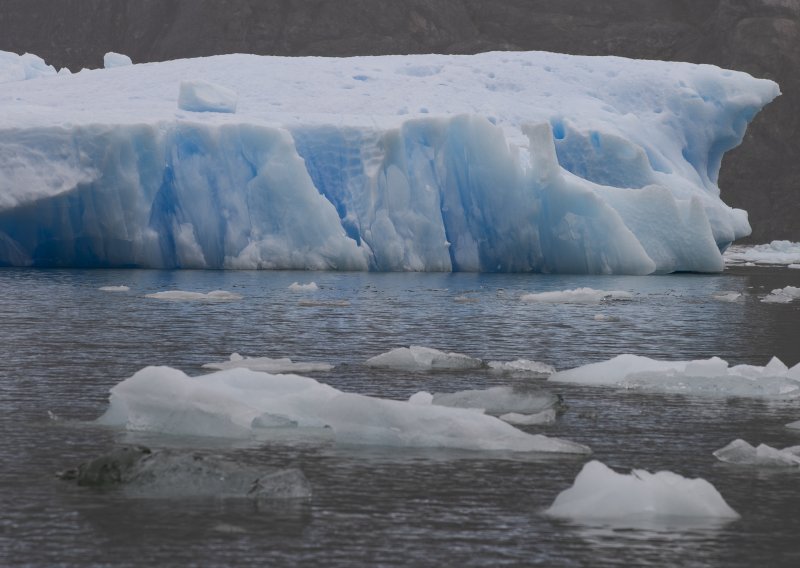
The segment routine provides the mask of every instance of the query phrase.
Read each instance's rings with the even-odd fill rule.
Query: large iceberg
[[[343,392],[309,378],[296,375],[277,375],[240,368],[229,369],[197,377],[190,377],[178,370],[167,367],[147,367],[112,388],[109,409],[98,421],[103,424],[123,427],[133,431],[267,441],[294,429],[301,435],[323,429],[331,432],[336,442],[345,445],[368,445],[423,448],[439,447],[469,450],[495,450],[525,452],[591,453],[586,446],[570,441],[525,433],[494,417],[468,409],[416,404]]]
[[[231,55],[130,66],[0,84],[0,265],[464,271],[516,271],[647,274],[654,272],[723,270],[721,250],[750,231],[746,213],[721,202],[717,179],[723,154],[740,143],[749,120],[780,92],[776,83],[712,66],[532,52],[497,52],[466,56],[425,55],[340,58],[292,58]],[[179,103],[182,86],[203,84],[236,98],[236,114],[231,105],[194,107]]]

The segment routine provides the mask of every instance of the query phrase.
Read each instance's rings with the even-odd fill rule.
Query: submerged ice
[[[740,143],[749,120],[779,93],[776,83],[710,66],[530,52],[459,56],[425,55],[324,59],[232,55],[121,67],[22,81],[42,66],[36,61],[16,62],[0,94],[0,265],[462,271],[518,271],[641,274],[676,271],[720,271],[723,266],[720,250],[750,231],[745,212],[728,207],[720,200],[717,180],[723,153]],[[415,111],[407,106],[412,91]]]
[[[179,370],[166,367],[146,367],[111,389],[109,410],[98,420],[103,424],[123,427],[129,430],[184,435],[267,440],[288,429],[299,433],[329,431],[337,443],[347,445],[370,445],[423,448],[437,447],[473,450],[499,450],[524,452],[589,453],[588,447],[569,441],[525,433],[494,417],[473,410],[419,404],[346,393],[306,377],[295,375],[276,375],[237,368],[191,378]]]

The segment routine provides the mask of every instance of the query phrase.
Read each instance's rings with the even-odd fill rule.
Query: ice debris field
[[[776,83],[711,66],[543,53],[488,53],[466,56],[423,55],[340,58],[291,58],[233,55],[133,65],[117,53],[106,57],[107,69],[60,73],[35,56],[1,52],[0,65],[0,265],[26,266],[275,269],[332,269],[394,271],[512,271],[638,274],[678,271],[716,272],[723,269],[722,249],[750,232],[746,213],[723,204],[717,182],[723,154],[740,143],[750,119],[780,93]]]

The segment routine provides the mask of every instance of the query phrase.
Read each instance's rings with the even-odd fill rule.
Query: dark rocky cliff
[[[720,180],[724,201],[750,211],[754,243],[783,238],[800,241],[800,0],[464,0],[2,0],[0,7],[0,49],[36,53],[58,67],[100,67],[105,51],[119,51],[139,62],[235,52],[283,55],[344,55],[435,52],[464,53],[492,50],[545,50],[578,54],[594,54],[710,63],[778,81],[784,94],[757,117],[741,146],[726,156]]]

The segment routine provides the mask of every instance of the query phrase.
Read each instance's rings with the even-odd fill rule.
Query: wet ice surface
[[[150,565],[187,563],[351,566],[356,565],[560,565],[800,566],[797,468],[760,468],[721,463],[711,453],[739,438],[780,449],[800,444],[800,431],[785,426],[800,420],[798,402],[638,393],[617,388],[547,383],[543,378],[482,368],[453,371],[411,372],[366,367],[365,360],[398,347],[420,345],[491,361],[535,360],[563,370],[629,353],[660,359],[687,361],[718,356],[732,364],[766,365],[774,355],[790,366],[800,361],[796,339],[800,325],[800,303],[770,304],[759,301],[773,289],[800,285],[800,271],[754,267],[713,275],[677,275],[641,278],[447,274],[314,274],[316,305],[300,306],[290,284],[309,280],[307,273],[0,270],[0,509],[0,554],[4,563]],[[520,426],[525,431],[587,443],[597,459],[617,470],[667,471],[708,480],[743,518],[720,526],[632,529],[551,519],[542,514],[573,481],[589,458],[423,449],[334,447],[326,437],[268,443],[126,433],[88,424],[107,409],[108,389],[148,364],[170,365],[192,375],[206,374],[205,363],[225,360],[233,353],[334,365],[313,378],[347,392],[404,400],[418,391],[453,392],[502,386],[544,389],[563,396],[569,408],[550,426]],[[314,495],[309,502],[264,506],[210,499],[144,500],[69,485],[52,474],[126,443],[142,443],[151,447],[210,451],[258,468],[299,468],[309,480]],[[528,304],[519,302],[521,294],[584,288],[632,291],[635,301],[598,304]],[[243,296],[236,302],[157,302],[143,296],[166,290],[198,291],[225,290]],[[112,295],[97,288],[125,283],[132,292]],[[741,292],[738,302],[719,302],[715,293]],[[612,324],[593,319],[599,312],[621,320]],[[453,302],[457,296],[476,298],[478,302]]]

